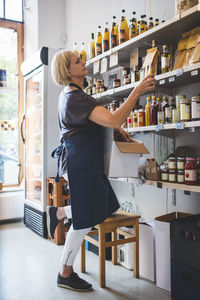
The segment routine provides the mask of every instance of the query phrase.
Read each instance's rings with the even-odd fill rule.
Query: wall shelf
[[[145,184],[158,187],[160,184],[160,187],[173,189],[187,191],[191,192],[195,192],[199,193],[200,191],[200,186],[198,185],[190,185],[175,183],[159,181],[153,181],[147,180],[145,183]]]

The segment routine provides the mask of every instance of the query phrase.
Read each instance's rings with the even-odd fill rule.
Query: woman
[[[85,236],[91,229],[94,225],[102,223],[105,219],[111,216],[119,208],[119,204],[115,194],[107,178],[104,174],[103,157],[103,147],[102,132],[103,126],[117,129],[120,133],[124,140],[129,141],[129,135],[120,128],[135,105],[139,96],[148,91],[152,91],[155,87],[156,82],[153,75],[146,77],[131,93],[124,104],[116,111],[112,114],[102,106],[92,97],[88,95],[82,90],[84,78],[87,74],[87,70],[84,63],[77,54],[68,50],[64,50],[56,54],[52,62],[52,75],[54,80],[57,85],[66,86],[60,95],[58,109],[58,115],[60,134],[60,139],[65,148],[66,153],[67,173],[70,191],[71,206],[61,207],[48,207],[47,214],[48,232],[53,237],[57,225],[63,218],[72,219],[72,224],[67,235],[61,260],[62,267],[57,279],[58,286],[80,291],[87,291],[91,289],[92,285],[80,278],[73,270],[73,264],[78,251]]]

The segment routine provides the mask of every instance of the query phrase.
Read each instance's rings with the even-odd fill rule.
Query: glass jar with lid
[[[169,170],[169,182],[171,182],[175,183],[177,178],[177,175],[176,170]]]
[[[182,185],[185,181],[185,174],[184,170],[177,170],[177,183],[182,183]]]
[[[186,158],[185,171],[185,184],[192,185],[196,185],[197,183],[197,169],[196,165],[195,160],[194,158]]]
[[[184,95],[176,95],[175,99],[176,97],[176,107],[180,112],[180,100],[185,99],[186,99],[186,96]]]
[[[116,88],[121,86],[121,82],[120,79],[116,78],[113,80],[113,88]]]
[[[167,182],[169,180],[169,176],[168,169],[166,168],[162,170],[161,173],[161,180]]]
[[[182,122],[186,122],[191,120],[191,101],[188,99],[181,99],[180,102],[180,121]]]
[[[177,160],[177,169],[180,170],[184,170],[185,168],[185,158],[183,157],[178,157]]]
[[[142,127],[145,126],[145,114],[144,109],[139,109],[137,115],[137,117],[138,127]]]
[[[176,157],[169,157],[168,160],[168,166],[169,170],[176,170],[177,166]]]
[[[194,121],[200,120],[200,96],[194,96],[193,98],[192,96],[191,103],[191,119]]]

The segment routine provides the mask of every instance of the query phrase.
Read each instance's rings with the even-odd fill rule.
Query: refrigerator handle
[[[23,114],[23,115],[20,127],[22,142],[23,140],[23,144],[25,144],[25,139],[23,133],[23,126],[25,119],[25,114]]]

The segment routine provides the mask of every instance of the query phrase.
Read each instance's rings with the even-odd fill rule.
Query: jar
[[[115,110],[116,112],[117,106],[116,108],[116,104],[114,100],[111,104],[110,102],[110,111],[112,114]]]
[[[145,126],[145,114],[144,109],[139,109],[137,115],[137,117],[138,127],[142,127]]]
[[[122,72],[122,77],[129,74],[130,73],[130,69],[127,67],[123,67]]]
[[[190,121],[191,119],[191,101],[188,99],[184,99],[180,100],[180,121],[185,122]]]
[[[186,158],[185,171],[185,184],[192,185],[196,185],[197,183],[197,170],[195,160],[194,158]]]
[[[178,170],[177,173],[177,181],[178,183],[182,183],[182,185],[185,181],[185,174],[184,170]]]
[[[191,102],[192,100],[191,109],[191,118],[193,121],[200,120],[200,96],[194,96],[193,98],[192,96]]]
[[[200,158],[197,158],[196,161],[197,175],[197,183],[200,184]]]
[[[116,88],[121,86],[121,82],[120,79],[116,79],[118,78],[114,79],[113,84],[113,88]]]
[[[99,87],[103,84],[101,84],[101,80],[97,80],[96,83],[96,88],[101,88]]]
[[[161,173],[161,180],[164,181],[168,181],[169,179],[169,174],[167,169],[163,169]]]
[[[105,90],[105,86],[100,86],[100,93],[104,92]]]
[[[180,100],[185,99],[186,99],[186,96],[184,95],[176,95],[176,107],[180,112]]]
[[[176,109],[172,109],[172,123],[176,123],[180,121],[180,116],[179,109],[175,108]]]
[[[185,170],[185,158],[181,157],[178,157],[177,160],[177,169],[180,170]]]
[[[176,176],[177,178],[176,170],[169,170],[169,182],[176,182]]]
[[[124,75],[123,80],[124,85],[131,83],[130,82],[130,80],[129,75]]]
[[[157,124],[164,124],[164,111],[158,111],[157,114]]]
[[[99,87],[97,88],[96,86],[96,94],[100,93],[100,88]]]
[[[133,127],[138,127],[138,110],[134,110],[133,117]]]
[[[176,160],[176,158],[174,157],[169,157],[168,160],[168,166],[169,170],[176,170],[177,165]]]

